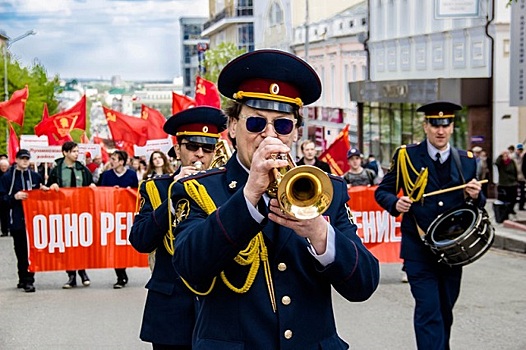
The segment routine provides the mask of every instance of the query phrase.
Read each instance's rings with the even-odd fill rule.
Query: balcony
[[[237,17],[253,17],[253,11],[252,7],[241,6],[236,8],[225,8],[213,18],[205,23],[203,28],[205,32],[211,27],[215,24],[223,20],[231,19],[235,19]],[[230,20],[227,22],[236,22]],[[245,20],[240,22],[246,22]]]

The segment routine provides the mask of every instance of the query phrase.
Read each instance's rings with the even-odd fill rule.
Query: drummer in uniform
[[[195,296],[184,286],[172,266],[173,244],[173,231],[169,224],[176,219],[169,212],[170,204],[168,199],[171,185],[180,178],[208,168],[213,160],[215,146],[222,131],[226,129],[226,118],[222,111],[213,107],[201,106],[182,111],[169,118],[164,126],[164,131],[177,137],[177,143],[170,151],[182,164],[174,174],[168,174],[147,180],[140,184],[140,212],[136,215],[129,237],[132,246],[141,253],[149,253],[155,257],[152,275],[146,286],[148,290],[140,336],[143,341],[152,343],[154,349],[191,349],[191,342],[196,310]]]
[[[375,192],[376,202],[395,217],[403,214],[401,229],[402,234],[401,253],[413,297],[415,301],[414,324],[418,349],[425,350],[433,349],[440,350],[448,349],[453,316],[453,307],[459,295],[461,282],[462,267],[451,267],[439,261],[430,248],[424,244],[422,238],[432,222],[441,214],[463,204],[470,198],[477,207],[484,208],[485,198],[480,192],[482,187],[476,180],[476,161],[472,152],[459,150],[451,146],[449,142],[454,129],[455,111],[460,110],[462,106],[446,101],[438,101],[421,106],[417,111],[425,114],[424,129],[427,138],[418,144],[404,145],[396,150],[389,170]],[[423,194],[460,185],[466,182],[466,186],[463,190],[449,191],[423,199]],[[402,197],[396,196],[403,189]]]
[[[323,215],[316,215],[304,220],[298,220],[280,209],[276,199],[271,199],[267,193],[273,169],[289,165],[287,161],[276,156],[288,154],[302,122],[301,107],[317,100],[321,93],[321,83],[315,71],[304,60],[284,51],[265,49],[247,53],[234,59],[223,68],[218,79],[218,90],[231,100],[225,110],[229,119],[228,130],[237,150],[224,167],[180,180],[174,186],[179,198],[173,197],[177,217],[184,218],[177,224],[174,266],[191,290],[202,295],[194,334],[193,349],[245,349],[256,350],[279,349],[346,349],[348,345],[337,335],[332,303],[332,287],[348,301],[363,301],[371,296],[380,281],[378,260],[366,249],[357,234],[357,228],[347,205],[348,197],[346,185],[341,177],[331,176],[321,171],[330,186],[334,187],[334,195]]]

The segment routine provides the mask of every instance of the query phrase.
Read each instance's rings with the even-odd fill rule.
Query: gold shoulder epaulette
[[[473,158],[474,156],[474,154],[470,151],[465,152],[467,153],[467,157],[469,158]]]

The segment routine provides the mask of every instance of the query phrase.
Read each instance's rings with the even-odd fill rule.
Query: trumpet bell
[[[330,179],[328,175],[317,167],[307,165],[303,165],[292,168],[285,173],[278,186],[277,193],[277,198],[283,211],[299,220],[303,220],[315,218],[325,212],[329,207],[333,197],[333,187]]]

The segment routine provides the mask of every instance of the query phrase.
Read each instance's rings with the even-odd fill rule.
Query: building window
[[[281,7],[278,3],[274,2],[273,2],[270,7],[268,16],[269,20],[269,24],[270,26],[281,25],[284,23],[283,20],[283,12]]]
[[[369,103],[364,103],[363,110],[363,155],[374,154],[384,168],[388,168],[392,157],[395,151],[399,146],[421,142],[426,137],[423,128],[423,117],[415,111],[420,105],[408,103],[384,103],[373,102]],[[462,149],[466,149],[467,139],[467,126],[466,111],[464,110],[456,114],[453,134],[451,140],[452,145]]]
[[[254,51],[254,38],[253,23],[249,23],[245,24],[242,24],[238,26],[238,48],[246,50],[246,52],[249,52]]]
[[[253,16],[253,1],[251,0],[238,0],[237,3],[237,16]]]

